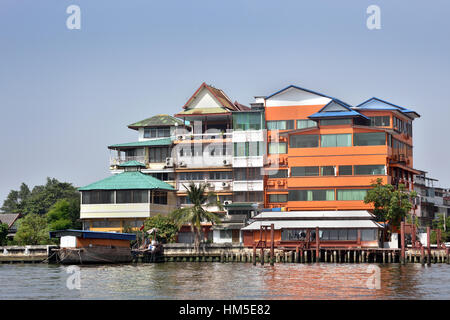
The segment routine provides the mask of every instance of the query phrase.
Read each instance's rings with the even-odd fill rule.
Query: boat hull
[[[121,263],[128,263],[132,261],[131,249],[124,247],[91,246],[93,247],[73,248],[65,248],[59,249],[58,254],[58,261],[62,264],[98,264]]]

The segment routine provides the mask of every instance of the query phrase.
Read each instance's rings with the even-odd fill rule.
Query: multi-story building
[[[418,197],[414,213],[419,221],[419,225],[423,227],[428,226],[432,226],[432,221],[442,214],[446,219],[450,214],[450,190],[436,186],[438,180],[426,176],[426,172],[423,171],[414,177],[414,189],[417,193]]]

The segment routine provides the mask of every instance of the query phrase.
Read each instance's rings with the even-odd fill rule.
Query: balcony
[[[188,155],[184,156],[178,156],[176,160],[176,166],[180,168],[193,168],[216,167],[227,167],[232,165],[232,155],[222,155],[212,156],[205,152],[203,156],[198,155],[192,156]]]
[[[129,161],[137,161],[147,165],[148,162],[148,158],[144,156],[127,156],[119,157],[121,156],[117,156],[115,157],[111,157],[110,160],[110,166],[117,166]]]
[[[233,191],[264,191],[264,185],[263,180],[255,180],[253,181],[248,180],[244,181],[233,181]]]
[[[233,189],[233,184],[232,180],[211,180],[207,179],[209,180],[195,181],[194,180],[194,184],[198,187],[201,184],[206,184],[207,186],[207,191],[215,192],[224,191],[230,191],[230,193]],[[185,192],[187,191],[185,187],[183,186],[188,186],[188,184],[192,181],[186,181],[180,180],[176,182],[177,186],[177,190],[180,192]]]
[[[209,133],[211,132],[207,132],[205,133],[196,133],[198,134],[190,133],[186,133],[176,134],[174,143],[181,143],[185,142],[188,143],[192,141],[204,140],[207,141],[216,142],[222,140],[231,139],[233,135],[233,133],[229,132],[230,133],[217,132]]]
[[[262,156],[249,156],[247,157],[233,157],[232,160],[232,166],[235,167],[263,167],[264,161],[264,157]]]

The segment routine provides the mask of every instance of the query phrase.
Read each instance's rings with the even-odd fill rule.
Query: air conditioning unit
[[[179,140],[183,140],[184,138],[184,136],[182,135],[178,135],[177,138]]]
[[[228,187],[230,186],[230,183],[226,182],[222,182],[222,187],[225,187],[223,188]]]
[[[228,160],[223,160],[223,164],[226,165],[231,165],[231,162]]]
[[[268,181],[267,184],[269,186],[274,186],[275,185],[275,181]]]
[[[224,206],[231,204],[232,204],[232,201],[230,200],[225,200],[223,203]]]
[[[169,157],[167,158],[166,158],[165,162],[165,166],[168,167],[173,167],[173,158]]]
[[[186,167],[187,166],[185,162],[184,161],[180,161],[179,164],[180,167]]]
[[[280,185],[284,185],[286,183],[284,181],[280,180],[276,182],[278,183],[276,184]]]

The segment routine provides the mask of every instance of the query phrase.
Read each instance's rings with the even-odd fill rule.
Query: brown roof
[[[219,102],[220,103],[222,107],[226,108],[228,110],[235,111],[239,110],[239,109],[224,92],[223,90],[214,87],[205,83],[202,83],[202,84],[192,96],[186,103],[183,107],[185,109],[187,108],[189,103],[194,99],[201,90],[201,89],[205,88],[210,91]]]
[[[7,214],[5,213],[0,213],[0,222],[8,225],[8,228],[12,228],[11,227],[14,223],[20,216],[20,214],[18,213]]]
[[[251,108],[247,106],[243,105],[236,101],[235,100],[234,104],[237,108],[240,111],[244,111],[251,110]]]

